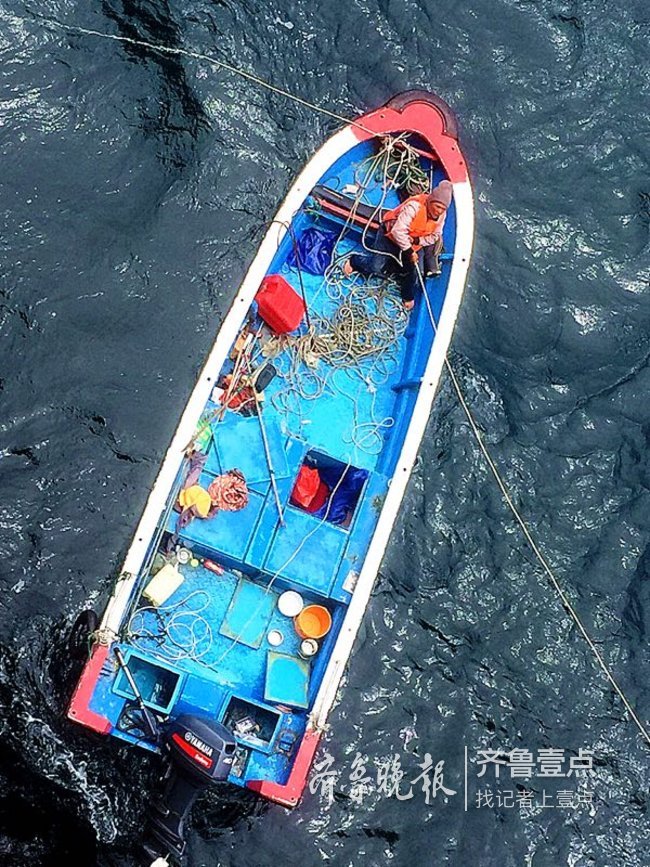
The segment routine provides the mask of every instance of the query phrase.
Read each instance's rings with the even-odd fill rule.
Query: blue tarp
[[[301,269],[315,275],[322,275],[330,264],[333,250],[337,239],[337,235],[315,227],[308,227],[296,240],[299,262]],[[296,257],[293,244],[286,261],[289,267],[296,268]]]
[[[368,475],[368,471],[360,468],[339,465],[329,467],[319,466],[319,474],[321,478],[333,492],[329,499],[320,510],[314,513],[315,517],[322,518],[327,514],[327,521],[338,525],[344,522],[349,512],[353,512]]]

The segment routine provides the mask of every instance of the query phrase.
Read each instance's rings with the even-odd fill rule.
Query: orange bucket
[[[294,619],[294,624],[296,631],[301,638],[306,638],[319,639],[325,636],[330,630],[332,623],[331,615],[325,607],[318,605],[307,605]]]

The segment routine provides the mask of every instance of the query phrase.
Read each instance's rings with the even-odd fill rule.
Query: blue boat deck
[[[239,748],[230,780],[241,785],[260,778],[284,783],[336,640],[400,453],[434,335],[426,306],[420,302],[408,320],[396,289],[375,278],[344,278],[339,269],[316,275],[289,265],[294,243],[287,232],[267,273],[281,275],[306,300],[309,319],[320,334],[335,320],[345,300],[354,300],[352,313],[360,317],[353,340],[358,354],[374,340],[383,349],[340,363],[344,351],[320,358],[316,366],[298,360],[290,344],[258,343],[251,361],[261,365],[269,352],[277,373],[264,390],[260,417],[222,408],[217,393],[206,405],[199,439],[205,458],[198,484],[204,489],[235,467],[244,475],[248,490],[248,504],[239,511],[219,511],[213,518],[197,518],[178,530],[178,512],[172,508],[183,479],[172,495],[121,637],[121,646],[147,704],[160,714],[204,713],[235,728]],[[127,713],[134,697],[122,673],[110,659],[89,705],[110,720],[118,737],[148,746]],[[278,610],[279,595],[288,590],[299,592],[305,605],[325,606],[332,624],[313,658],[300,656],[301,639],[292,620]],[[330,487],[328,503],[313,515],[289,500],[304,461],[341,480]],[[178,546],[191,550],[192,562],[174,564],[183,581],[163,602],[155,606],[143,594],[163,553],[173,557]],[[359,164],[371,154],[374,143],[364,143],[333,166],[320,183],[338,190],[359,182]],[[344,220],[303,208],[291,225],[297,238],[313,226],[340,235]],[[443,257],[443,275],[428,282],[428,295],[436,319],[442,307],[449,274],[449,255]],[[361,249],[361,231],[348,225],[335,250],[340,257]],[[356,489],[346,491],[348,509],[345,520],[332,520],[339,483],[342,491],[354,473]],[[385,194],[378,183],[365,193],[365,201],[390,207],[399,203],[394,189]],[[455,218],[452,205],[445,226],[446,248],[453,249]],[[237,356],[234,346],[228,362],[214,377],[231,374]],[[306,335],[308,323],[304,319],[296,336]],[[207,561],[223,569],[220,575],[203,564]],[[269,643],[273,632],[280,633],[278,644]],[[279,515],[273,479],[283,512]]]

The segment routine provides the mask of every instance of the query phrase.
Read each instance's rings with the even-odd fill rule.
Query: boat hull
[[[189,399],[148,499],[102,620],[89,658],[68,708],[68,718],[100,734],[117,734],[113,697],[98,697],[98,684],[105,675],[116,676],[110,648],[125,640],[125,625],[143,588],[143,571],[153,556],[152,541],[159,538],[165,524],[187,453],[213,395],[219,374],[228,364],[264,278],[277,267],[279,251],[287,247],[290,227],[299,225],[295,218],[316,187],[357,148],[371,148],[385,136],[413,135],[423,160],[453,184],[454,220],[451,252],[444,274],[444,289],[434,306],[435,328],[428,321],[432,305],[420,302],[412,320],[414,346],[425,347],[425,359],[410,380],[405,374],[392,387],[400,400],[401,388],[409,415],[391,445],[391,458],[383,467],[386,483],[381,492],[381,506],[364,540],[362,561],[354,571],[354,587],[339,584],[320,594],[337,606],[336,626],[310,692],[291,757],[274,778],[245,777],[239,782],[263,797],[291,808],[298,803],[361,623],[419,449],[448,351],[468,272],[473,240],[473,202],[467,167],[459,147],[455,122],[449,108],[437,97],[422,91],[411,91],[390,100],[385,106],[361,117],[332,136],[307,164],[286,196],[236,294]],[[275,487],[271,478],[262,515],[274,508],[271,489]],[[267,552],[259,565],[260,574],[271,574]]]

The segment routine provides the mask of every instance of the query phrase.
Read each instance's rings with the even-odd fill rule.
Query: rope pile
[[[357,365],[372,356],[395,351],[397,340],[404,332],[408,319],[399,300],[386,283],[375,284],[370,282],[353,282],[330,318],[317,317],[311,327],[301,335],[276,335],[265,344],[264,354],[277,359],[285,351],[293,353],[310,368],[316,368],[321,360],[335,368]]]
[[[391,183],[395,188],[404,189],[409,196],[430,191],[430,179],[421,167],[419,155],[413,147],[401,138],[387,138],[384,143],[387,154],[387,160],[382,179],[382,183],[388,175],[391,179]]]
[[[208,488],[208,492],[214,505],[224,511],[237,511],[243,509],[248,503],[248,488],[243,474],[238,469],[233,469],[215,478]]]
[[[394,422],[391,417],[374,418],[374,395],[396,369],[399,356],[399,339],[406,329],[408,318],[391,282],[374,278],[364,281],[346,278],[341,274],[341,279],[329,285],[330,295],[340,299],[330,317],[318,316],[304,333],[297,335],[276,335],[264,345],[264,354],[273,359],[284,386],[273,393],[272,402],[275,409],[282,413],[288,428],[293,435],[300,435],[304,422],[302,401],[318,399],[326,393],[345,398],[353,403],[353,423],[346,439],[367,453],[378,454],[382,445],[381,431],[391,427]],[[372,392],[370,415],[364,410],[365,421],[358,423],[359,401],[363,392]],[[344,387],[353,384],[356,379],[359,384],[355,395]],[[298,419],[298,429],[290,430],[291,421]]]

